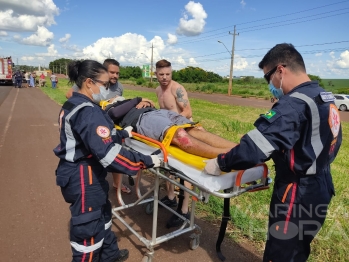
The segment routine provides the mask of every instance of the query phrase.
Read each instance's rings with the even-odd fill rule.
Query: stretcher
[[[154,247],[159,244],[174,238],[188,232],[193,232],[190,236],[189,246],[193,250],[199,247],[201,231],[200,227],[194,223],[195,213],[195,206],[197,201],[202,201],[208,203],[210,195],[217,197],[224,198],[224,212],[222,218],[222,222],[218,239],[216,243],[216,249],[218,257],[223,261],[226,260],[219,248],[224,238],[227,223],[230,219],[230,213],[229,208],[230,202],[230,198],[235,197],[243,193],[267,189],[271,180],[268,176],[268,170],[265,164],[260,165],[250,169],[239,171],[234,171],[217,176],[213,176],[203,173],[203,168],[207,159],[200,157],[191,155],[170,144],[173,135],[175,131],[173,131],[167,133],[162,143],[133,132],[133,138],[126,138],[123,145],[128,149],[148,155],[157,154],[163,161],[159,168],[151,168],[147,170],[154,176],[155,181],[154,186],[142,195],[140,191],[141,171],[136,177],[135,186],[138,199],[133,203],[125,204],[122,198],[121,191],[121,179],[117,192],[117,199],[120,205],[112,209],[113,215],[141,241],[146,246],[148,250],[147,254],[143,257],[143,262],[152,262],[154,258]],[[159,187],[162,180],[168,181],[180,189],[180,195],[182,196],[184,191],[188,192],[191,197],[191,208],[190,219],[187,219],[176,212],[181,209],[183,197],[179,197],[179,202],[177,211],[163,204],[159,199]],[[146,214],[153,214],[152,229],[151,239],[147,239],[139,234],[124,220],[119,212],[121,211],[142,204],[146,204]],[[172,213],[175,214],[184,220],[183,225],[179,228],[162,236],[157,236],[157,229],[158,207],[160,205]],[[190,189],[184,186],[184,181],[187,181],[194,186]],[[170,179],[170,174],[181,181],[174,179]],[[131,186],[134,180],[131,177]],[[173,127],[174,130],[179,127]]]

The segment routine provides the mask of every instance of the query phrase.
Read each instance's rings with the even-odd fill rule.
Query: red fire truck
[[[1,58],[0,56],[0,84],[7,84],[12,85],[12,77],[13,71],[12,69],[13,65],[11,57],[7,57]]]

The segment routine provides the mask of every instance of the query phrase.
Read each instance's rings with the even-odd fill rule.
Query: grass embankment
[[[348,187],[349,181],[349,163],[348,159],[349,151],[349,122],[342,123],[343,131],[343,141],[341,149],[335,161],[332,165],[332,174],[336,190],[336,195],[332,200],[327,218],[325,224],[313,242],[311,256],[309,261],[348,261],[349,231],[348,215],[349,201],[349,191]],[[262,253],[266,236],[269,202],[271,195],[272,189],[252,193],[247,193],[235,198],[231,199],[231,213],[232,221],[228,230],[228,235],[236,241],[243,241],[247,239],[253,242]],[[253,123],[264,110],[248,107],[232,106],[216,104],[201,100],[191,99],[191,105],[193,109],[195,121],[200,121],[206,129],[231,141],[238,142],[242,135],[253,128]],[[223,200],[212,196],[208,204],[198,203],[198,211],[197,215],[214,224],[219,223],[220,218],[223,211]],[[56,101],[61,105],[66,100],[64,96],[69,87],[64,80],[60,80],[59,88],[55,90],[48,88],[41,88],[47,95]],[[156,97],[154,93],[125,90],[124,94],[126,98],[131,98],[137,96],[145,97],[157,101]],[[274,178],[273,162],[269,160],[268,165],[271,171],[270,176]]]

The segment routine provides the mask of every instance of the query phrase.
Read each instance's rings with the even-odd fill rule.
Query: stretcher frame
[[[268,176],[268,169],[264,163],[264,170],[263,177],[259,184],[254,181],[247,186],[241,185],[241,179],[245,170],[239,171],[234,187],[224,190],[224,193],[215,191],[211,191],[201,185],[178,170],[172,168],[168,163],[167,151],[162,143],[133,132],[133,138],[146,140],[158,146],[163,154],[164,159],[160,167],[146,169],[155,176],[155,185],[144,194],[142,195],[140,191],[140,184],[142,172],[139,172],[136,177],[135,190],[138,199],[133,203],[125,204],[122,197],[121,190],[121,179],[117,187],[116,197],[120,206],[112,209],[112,214],[144,244],[148,251],[143,257],[142,262],[154,262],[154,247],[164,242],[186,233],[193,231],[193,233],[189,236],[190,240],[190,249],[194,250],[200,245],[200,238],[202,231],[200,227],[194,223],[195,213],[196,201],[202,201],[207,203],[210,195],[226,199],[230,199],[246,192],[251,192],[269,188],[268,184],[272,181]],[[180,189],[180,192],[186,191],[192,199],[191,204],[191,211],[189,220],[180,215],[176,211],[159,201],[159,190],[161,180],[167,181]],[[147,239],[135,231],[121,216],[118,212],[141,204],[147,204],[146,209],[146,214],[153,214],[151,239]],[[157,236],[157,229],[158,211],[159,205],[181,218],[184,222],[180,228],[161,236]],[[185,187],[182,181],[186,181],[193,185],[192,189]],[[174,179],[169,178],[169,174],[181,180],[180,184]],[[126,145],[123,146],[133,151],[137,151]],[[177,210],[181,209],[181,199]],[[149,196],[153,192],[153,196]],[[133,179],[130,177],[132,183]]]

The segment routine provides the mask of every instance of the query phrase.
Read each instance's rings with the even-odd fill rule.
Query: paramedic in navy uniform
[[[268,113],[261,115],[254,124],[256,128],[243,136],[239,144],[226,154],[221,154],[207,163],[205,170],[208,174],[217,175],[219,170],[225,171],[247,169],[272,158],[275,164],[276,175],[270,206],[268,232],[268,237],[264,253],[263,261],[283,261],[306,261],[310,253],[310,244],[324,222],[328,205],[334,193],[334,188],[331,175],[330,165],[336,157],[342,141],[342,131],[338,111],[333,102],[334,99],[332,93],[326,93],[317,83],[310,80],[306,72],[303,58],[293,45],[284,43],[276,45],[267,53],[259,64],[269,85],[271,91],[279,100]]]
[[[108,262],[123,261],[128,258],[128,250],[119,250],[116,237],[111,230],[111,204],[108,199],[108,183],[105,178],[108,172],[119,172],[130,175],[135,175],[140,169],[160,166],[160,159],[156,156],[147,156],[126,150],[121,145],[122,139],[132,136],[131,132],[132,128],[128,127],[121,131],[116,131],[113,122],[109,117],[99,106],[99,101],[105,97],[109,83],[109,77],[106,69],[101,63],[92,60],[74,61],[69,65],[69,75],[70,81],[75,83],[80,88],[79,92],[74,92],[72,97],[64,103],[59,115],[60,143],[53,151],[60,159],[56,172],[56,184],[61,187],[62,194],[66,202],[70,203],[71,218],[70,225],[70,240],[73,256],[73,261],[93,261]]]

